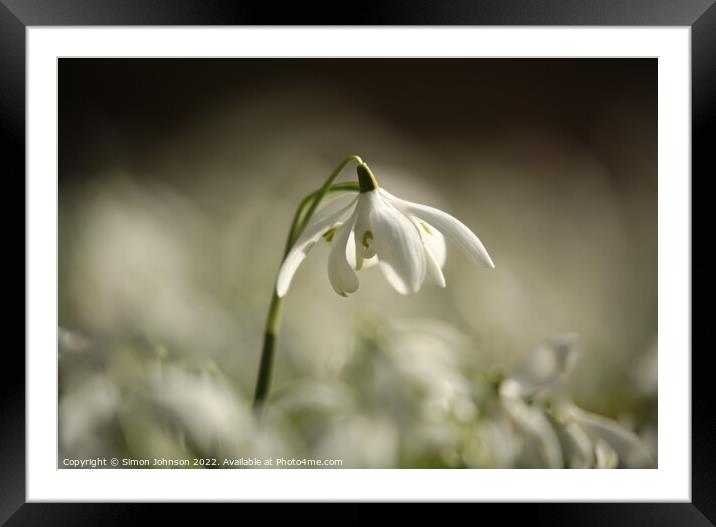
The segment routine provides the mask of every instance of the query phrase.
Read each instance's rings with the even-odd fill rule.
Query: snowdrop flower
[[[357,165],[360,192],[346,207],[309,223],[301,235],[295,242],[282,263],[277,281],[276,292],[279,298],[285,296],[296,271],[311,249],[320,238],[324,237],[333,244],[328,260],[328,274],[331,285],[339,295],[345,296],[358,290],[359,282],[355,271],[378,264],[387,280],[398,293],[405,295],[418,292],[427,277],[440,287],[446,286],[442,270],[446,259],[445,236],[476,263],[493,269],[494,265],[481,241],[469,228],[452,216],[438,209],[400,199],[379,187],[369,167],[364,162]]]
[[[544,463],[551,468],[560,468],[563,464],[569,468],[613,468],[619,466],[631,468],[641,468],[653,466],[653,462],[638,436],[615,421],[579,408],[565,395],[558,394],[561,383],[573,368],[577,358],[577,335],[567,334],[555,338],[535,350],[528,359],[510,376],[501,383],[499,390],[502,407],[537,448]],[[528,400],[545,393],[554,399],[548,407],[538,404],[531,404]]]
[[[427,277],[442,287],[446,286],[442,268],[445,262],[446,250],[444,236],[451,240],[476,263],[493,268],[493,263],[482,243],[470,229],[449,214],[434,208],[400,199],[380,188],[370,169],[359,156],[351,155],[342,161],[319,189],[306,196],[299,205],[290,228],[285,250],[269,306],[253,404],[255,414],[260,415],[269,393],[281,307],[296,271],[311,249],[322,237],[333,244],[328,261],[328,274],[331,285],[339,295],[344,296],[357,291],[359,284],[356,271],[377,263],[390,284],[401,294],[417,293]],[[334,212],[323,214],[317,218],[313,215],[323,198],[333,191],[358,191],[358,195],[346,206]],[[349,163],[357,163],[358,182],[333,184]]]

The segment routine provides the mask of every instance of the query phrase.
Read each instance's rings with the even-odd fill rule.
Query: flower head
[[[445,236],[476,263],[493,269],[494,265],[483,244],[471,230],[454,217],[438,209],[400,199],[379,187],[369,167],[362,162],[357,168],[360,188],[359,194],[344,208],[309,223],[288,252],[279,271],[276,292],[280,298],[286,294],[296,271],[312,247],[323,237],[333,244],[328,261],[328,272],[330,283],[338,294],[344,296],[357,290],[359,283],[356,271],[377,264],[390,284],[400,295],[418,292],[427,277],[442,288],[446,285],[442,270],[446,257]]]

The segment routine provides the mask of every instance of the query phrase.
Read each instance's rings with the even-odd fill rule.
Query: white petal
[[[374,266],[379,264],[379,260],[377,256],[378,255],[375,255],[370,258],[366,259],[363,260],[363,265],[362,269],[366,269]]]
[[[446,247],[444,237],[438,230],[412,215],[410,218],[416,226],[419,232],[423,242],[426,254],[427,275],[431,281],[440,287],[446,287],[446,282],[442,270],[446,260]]]
[[[440,265],[437,258],[433,254],[426,244],[424,246],[426,258],[426,272],[428,277],[437,285],[442,288],[446,287],[446,282]]]
[[[347,260],[349,264],[353,268],[358,270],[368,268],[378,264],[378,259],[375,255],[367,259],[363,259],[362,266],[358,269],[356,262],[355,232],[355,226],[350,235],[346,249],[346,254]]]
[[[407,286],[403,280],[394,269],[393,267],[379,260],[379,264],[384,276],[390,285],[399,293],[403,295],[407,295],[411,293]]]
[[[552,419],[551,423],[561,443],[566,466],[566,468],[581,469],[593,468],[594,462],[595,446],[589,436],[580,425],[573,421],[563,423]]]
[[[344,192],[346,193],[329,194],[324,197],[318,209],[314,213],[311,220],[311,223],[323,220],[335,212],[357,201],[357,192]]]
[[[494,265],[483,244],[473,232],[461,222],[452,216],[438,209],[424,205],[411,202],[397,198],[381,188],[379,192],[390,202],[405,213],[414,215],[426,222],[433,225],[456,244],[458,248],[477,263],[493,269]]]
[[[442,233],[436,228],[430,225],[425,222],[421,222],[424,231],[426,225],[430,232],[425,232],[421,233],[423,236],[423,240],[425,244],[435,258],[440,268],[443,268],[445,264],[447,256],[447,251],[445,239]]]
[[[650,455],[637,435],[623,427],[617,422],[605,417],[585,411],[571,404],[567,415],[582,426],[587,432],[603,441],[617,453],[620,464],[630,468],[645,468],[653,465]]]
[[[324,218],[310,223],[296,241],[289,252],[284,259],[280,268],[277,280],[276,292],[279,297],[283,297],[287,292],[293,277],[296,271],[310,250],[325,232],[336,223],[343,220],[349,216],[356,202],[357,196],[348,205]]]
[[[526,404],[522,399],[502,396],[500,400],[501,405],[506,411],[524,438],[523,456],[532,462],[536,456],[540,465],[550,468],[564,468],[564,461],[558,437],[547,416],[540,408]]]
[[[594,450],[595,461],[596,459],[594,468],[601,469],[613,469],[618,468],[619,463],[619,459],[618,455],[607,443],[600,439],[596,439]]]
[[[347,293],[353,293],[358,289],[359,283],[356,274],[347,259],[347,245],[355,223],[356,212],[338,229],[335,235],[332,248],[329,256],[328,267],[328,273],[330,282],[336,292],[342,296],[347,296]]]
[[[383,273],[390,284],[401,294],[415,293],[419,290],[426,276],[426,259],[425,250],[420,235],[415,226],[409,218],[387,202],[375,191],[361,194],[359,201],[366,200],[364,206],[363,213],[367,215],[367,224],[373,233],[373,242]]]
[[[359,199],[356,208],[356,223],[354,229],[353,246],[352,250],[354,257],[353,265],[356,270],[360,270],[364,267],[366,260],[375,257],[375,253],[374,235],[369,224],[371,211],[375,204],[376,200],[380,199],[376,192],[369,192],[364,199]]]

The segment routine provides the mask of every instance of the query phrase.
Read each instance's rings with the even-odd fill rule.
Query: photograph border
[[[716,11],[712,1],[663,2],[570,2],[569,9],[564,9],[564,2],[543,2],[537,8],[529,0],[504,2],[497,1],[478,3],[460,2],[448,5],[422,2],[408,4],[382,3],[380,9],[364,10],[348,25],[562,25],[597,26],[601,25],[668,26],[690,26],[692,33],[692,172],[706,172],[712,149],[707,139],[714,130],[714,111],[716,96]],[[308,8],[274,15],[267,6],[263,9],[250,3],[214,2],[210,4],[196,1],[124,2],[118,6],[106,0],[87,2],[71,0],[56,4],[50,1],[0,0],[0,117],[0,133],[3,140],[6,174],[25,173],[25,31],[28,26],[145,25],[346,25],[345,17],[331,12],[312,13]],[[586,525],[612,523],[655,522],[664,525],[708,525],[716,516],[715,487],[716,470],[712,447],[716,438],[716,426],[708,395],[704,353],[692,356],[692,502],[688,504],[568,504],[490,505],[490,509],[504,520],[523,513],[539,523],[567,521]],[[74,524],[120,523],[141,518],[140,504],[25,504],[25,360],[8,347],[6,354],[6,371],[13,373],[0,389],[4,430],[0,451],[0,523],[11,517],[9,525],[33,524],[51,516],[53,523],[72,518]],[[7,186],[21,179],[5,177]],[[26,263],[23,251],[23,270]]]

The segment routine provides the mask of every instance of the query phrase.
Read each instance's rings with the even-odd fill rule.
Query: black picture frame
[[[261,2],[189,0],[0,0],[0,138],[6,211],[16,214],[8,204],[22,200],[24,210],[25,136],[25,31],[28,26],[146,25],[462,25],[690,26],[692,39],[692,182],[714,175],[714,149],[711,137],[716,136],[716,6],[712,0],[504,0],[443,2],[420,0],[409,2],[395,0],[356,5],[344,10],[339,2],[330,7],[319,4],[274,5]],[[489,514],[509,523],[521,519],[544,525],[713,525],[716,520],[716,416],[710,403],[711,371],[706,365],[711,350],[702,347],[692,354],[692,501],[688,503],[611,503],[567,504],[549,503],[480,505],[474,521],[484,521]],[[6,345],[3,354],[4,375],[0,383],[0,523],[11,525],[120,525],[150,521],[147,504],[73,504],[25,503],[25,361],[19,346]],[[5,276],[25,276],[26,257],[14,257],[6,244],[6,262],[17,272]],[[360,517],[369,519],[377,515],[369,506],[354,506],[342,517],[353,522]],[[193,515],[183,506],[173,508],[183,521],[191,521]],[[14,304],[5,303],[11,314],[19,311]],[[7,329],[21,330],[8,319]],[[195,518],[206,521],[206,513],[199,512]],[[687,354],[692,350],[670,350]]]

